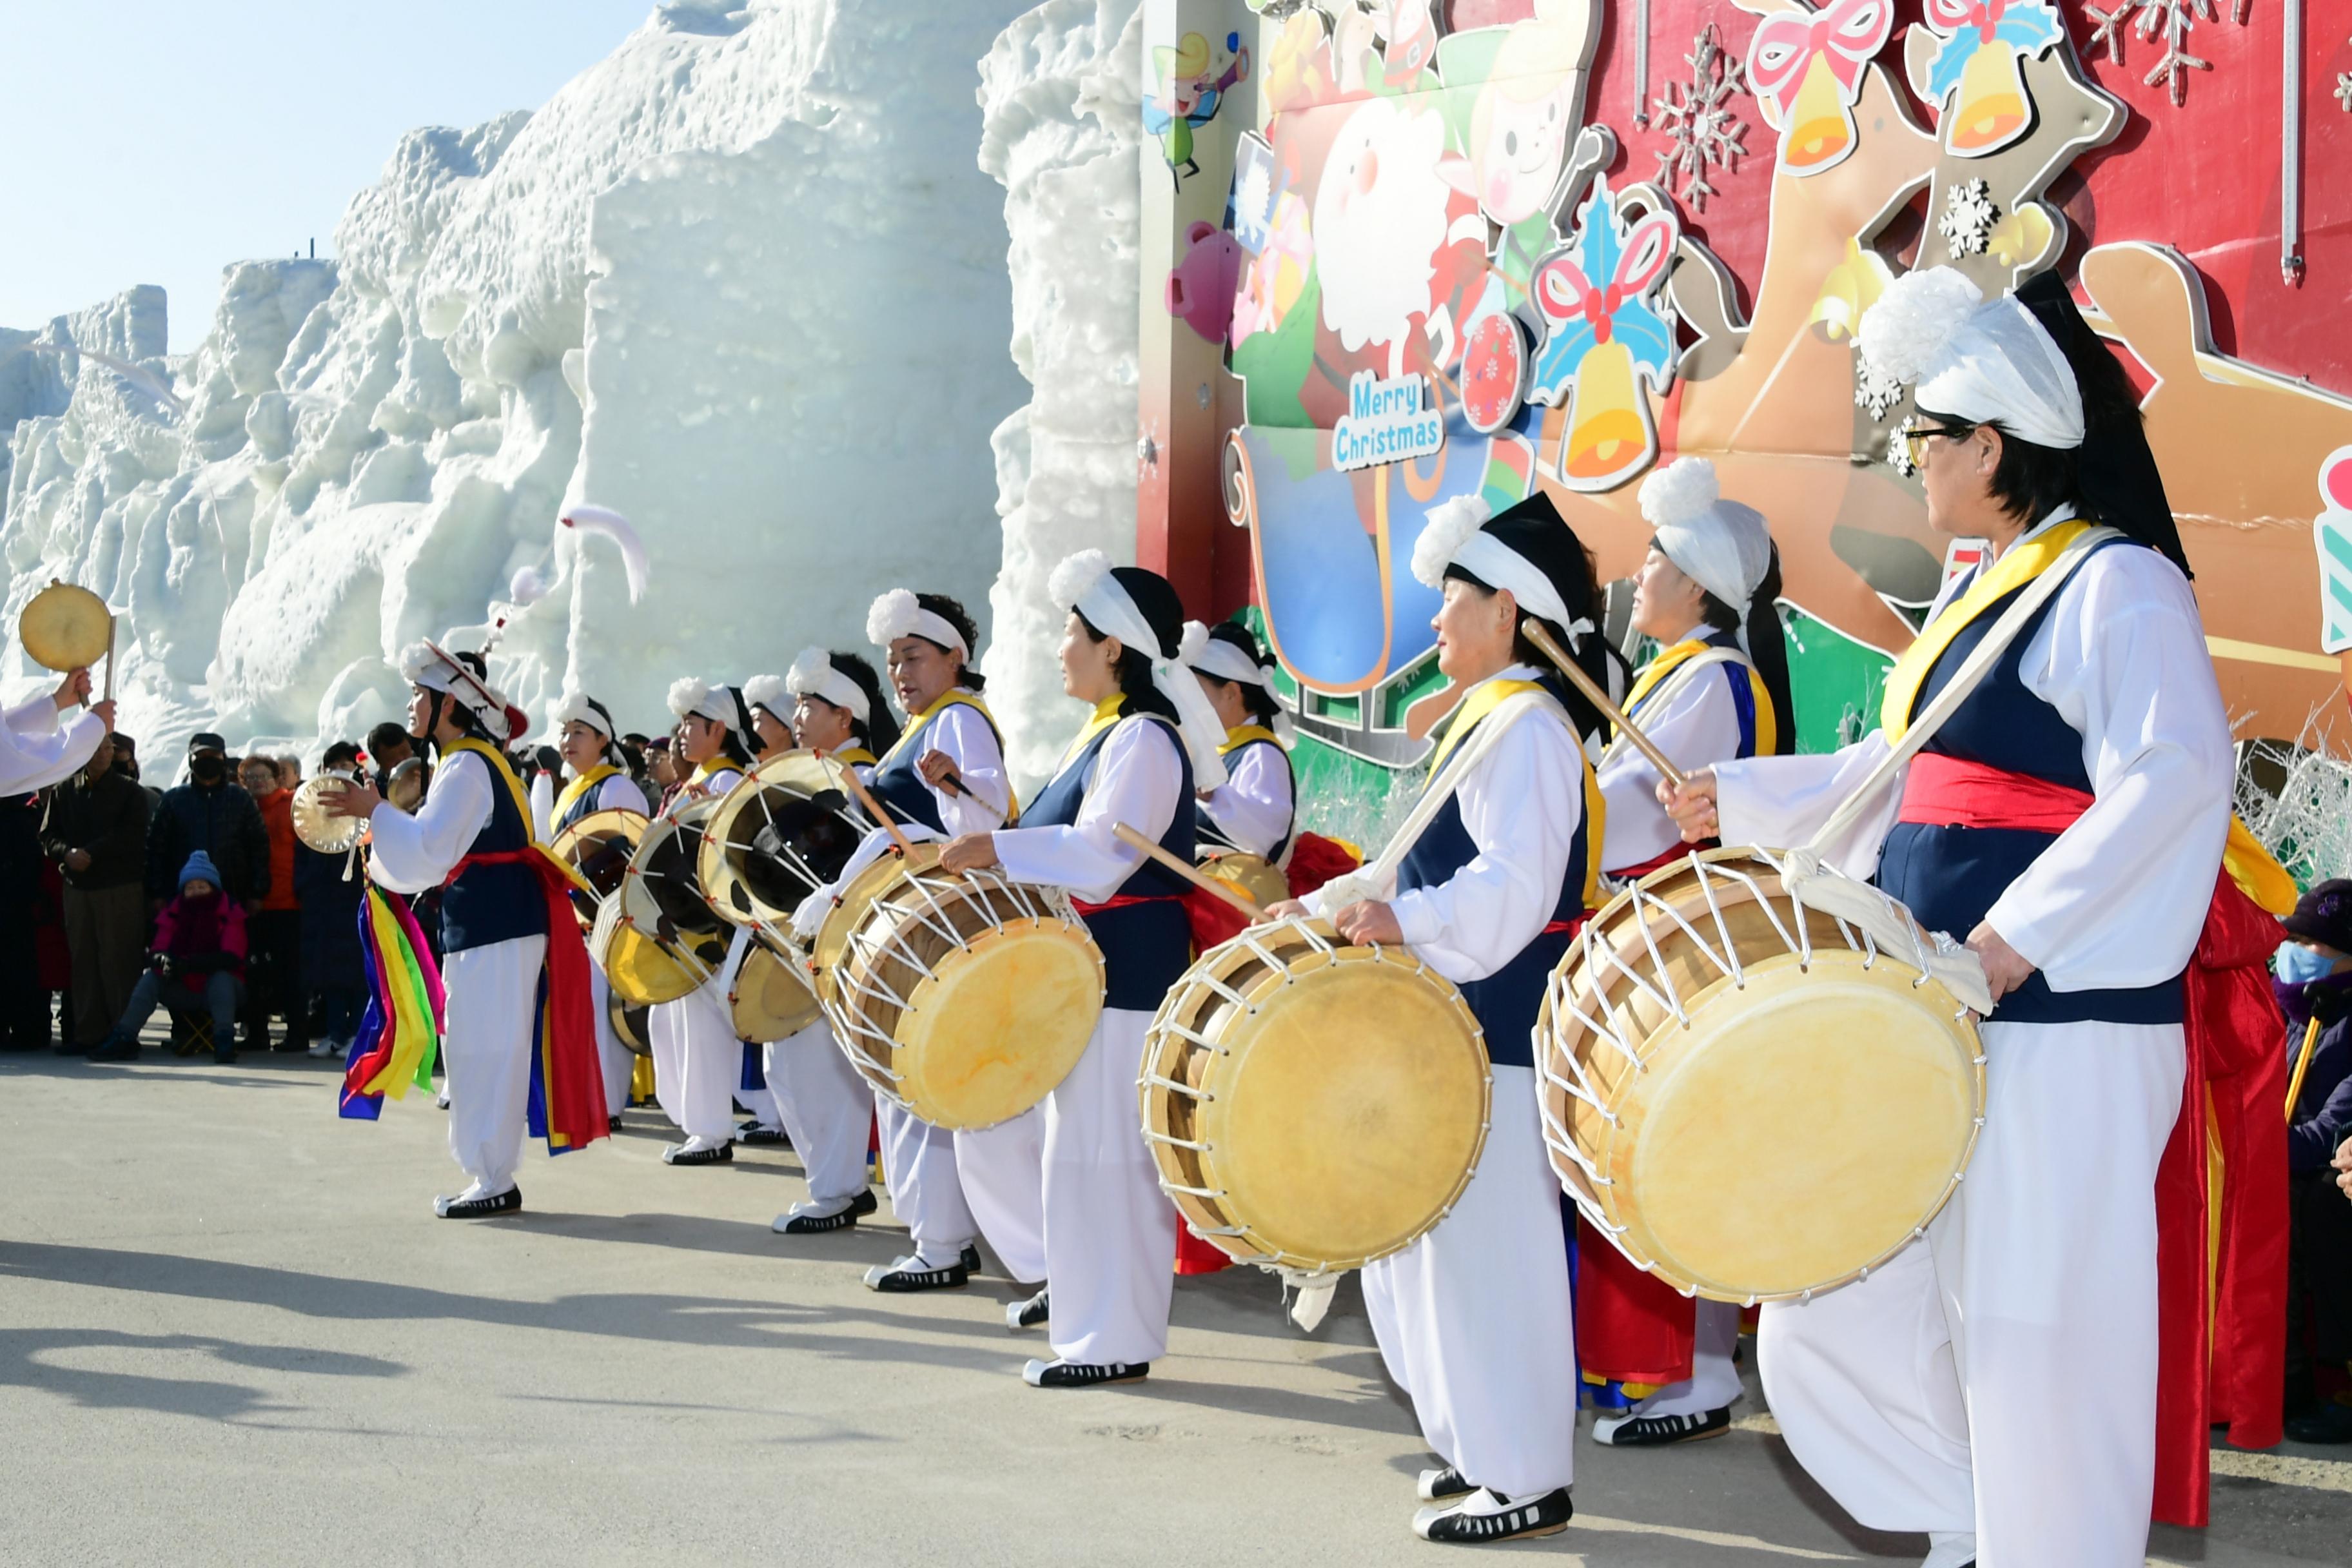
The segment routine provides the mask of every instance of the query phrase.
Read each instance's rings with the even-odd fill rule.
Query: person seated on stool
[[[177,894],[159,914],[148,968],[134,986],[128,1007],[103,1043],[89,1054],[92,1061],[125,1061],[138,1056],[138,1033],[160,1004],[178,1012],[204,1008],[210,1016],[215,1060],[225,1064],[236,1061],[234,1026],[243,996],[247,942],[243,908],[221,892],[218,872],[209,856],[200,850],[190,856],[180,872]]]

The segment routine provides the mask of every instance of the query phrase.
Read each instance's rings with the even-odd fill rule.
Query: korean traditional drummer
[[[1226,767],[1226,782],[1214,789],[1197,792],[1195,842],[1202,846],[1223,846],[1279,863],[1289,847],[1295,827],[1295,781],[1287,747],[1290,721],[1275,698],[1270,680],[1271,662],[1247,627],[1227,621],[1213,627],[1192,622],[1185,628],[1188,645],[1198,641],[1202,653],[1190,665],[1225,732],[1218,749]]]
[[[370,819],[369,876],[391,891],[412,895],[440,887],[450,1152],[471,1182],[458,1195],[436,1199],[435,1213],[448,1218],[492,1217],[521,1212],[522,1201],[516,1177],[522,1139],[534,1119],[544,1116],[551,1150],[579,1147],[606,1134],[593,1026],[587,1011],[590,964],[568,905],[568,884],[533,838],[526,793],[500,752],[528,723],[488,683],[483,656],[421,642],[403,649],[398,667],[411,686],[409,732],[432,745],[438,759],[431,788],[415,816],[389,805],[364,781],[325,798],[330,815]]]
[[[761,766],[796,749],[792,720],[793,701],[784,677],[764,673],[745,681],[741,689],[752,720],[753,767]],[[738,1126],[735,1141],[748,1146],[789,1146],[792,1142],[772,1085],[754,1091],[738,1090],[738,1099],[753,1111],[752,1118]],[[766,1083],[766,1046],[745,1042],[747,1084],[755,1073]],[[730,975],[744,961],[751,939],[748,930],[738,928],[732,934],[727,963]]]
[[[1684,458],[1657,470],[1643,483],[1639,504],[1655,531],[1635,583],[1631,626],[1661,649],[1634,678],[1624,705],[1629,717],[1685,773],[1718,763],[1792,751],[1794,736],[1785,642],[1776,607],[1781,584],[1778,554],[1761,513],[1721,496],[1714,466],[1705,458]],[[1598,1416],[1594,1439],[1614,1447],[1653,1446],[1720,1435],[1729,1430],[1730,1408],[1742,1391],[1734,1357],[1740,1310],[1734,1304],[1693,1300],[1636,1268],[1589,1227],[1578,1253],[1578,1345],[1585,1377],[1590,1381],[1664,1384],[1630,1407]],[[1660,776],[1643,752],[1620,734],[1596,767],[1606,806],[1605,875],[1612,884],[1629,883],[1690,852],[1655,796]]]
[[[1597,897],[1601,816],[1598,787],[1557,673],[1520,628],[1537,621],[1598,680],[1609,668],[1594,624],[1597,595],[1586,552],[1548,499],[1539,494],[1493,517],[1475,496],[1436,508],[1413,552],[1414,575],[1444,595],[1434,621],[1439,668],[1464,694],[1435,752],[1432,786],[1452,795],[1402,860],[1393,888],[1364,887],[1367,877],[1342,878],[1286,910],[1326,913],[1350,942],[1402,944],[1458,986],[1482,1026],[1493,1066],[1492,1124],[1476,1172],[1453,1211],[1413,1247],[1363,1269],[1363,1291],[1386,1368],[1408,1394],[1440,1467],[1421,1474],[1415,1533],[1439,1542],[1488,1542],[1557,1532],[1569,1523],[1578,1389],[1571,1293],[1559,1199],[1540,1129],[1532,1037],[1546,982]]]
[[[672,1166],[732,1163],[735,1095],[743,1079],[744,1047],[735,1032],[726,1003],[723,973],[716,973],[688,996],[651,1007],[648,1026],[658,1102],[686,1135],[684,1142],[665,1146],[662,1159]],[[672,815],[686,805],[722,797],[740,782],[756,744],[751,714],[740,690],[722,683],[685,677],[674,682],[667,694],[668,707],[677,721],[682,761],[693,769],[687,784],[669,806]]]
[[[762,1047],[764,1076],[791,1142],[802,1159],[809,1195],[772,1220],[772,1230],[791,1237],[845,1229],[877,1209],[868,1181],[868,1133],[874,1119],[875,1098],[821,1017],[802,1032]],[[786,734],[803,749],[820,751],[866,778],[899,734],[874,667],[858,654],[811,647],[801,651],[783,678],[759,677],[745,686],[766,742],[773,715],[782,712],[790,726]]]
[[[620,809],[650,816],[646,797],[626,770],[609,709],[597,699],[570,690],[561,696],[550,717],[568,776],[550,812],[550,832],[560,833],[596,812]],[[627,1104],[636,1057],[616,1034],[608,1007],[609,985],[602,970],[592,963],[590,970],[592,1002],[606,1097],[609,1127],[616,1132]]]
[[[1103,955],[1107,989],[1104,1009],[1082,1058],[1044,1105],[1044,1197],[1046,1300],[1032,1303],[1049,1318],[1054,1361],[1030,1360],[1024,1375],[1032,1386],[1064,1389],[1143,1378],[1165,1350],[1176,1222],[1138,1124],[1136,1089],[1147,1027],[1160,999],[1190,963],[1190,929],[1181,897],[1188,884],[1115,836],[1122,822],[1188,865],[1192,858],[1193,791],[1225,782],[1218,748],[1225,733],[1199,683],[1184,667],[1201,649],[1185,646],[1182,605],[1167,580],[1144,568],[1113,567],[1100,552],[1087,550],[1061,562],[1048,580],[1052,601],[1069,615],[1059,653],[1066,691],[1094,710],[1019,826],[962,836],[949,844],[940,864],[951,872],[1000,867],[1013,879],[1067,889]]]
[[[868,640],[885,655],[887,678],[907,721],[871,773],[871,792],[911,841],[934,840],[995,828],[1017,811],[1001,735],[982,695],[986,679],[972,665],[978,628],[961,603],[949,595],[895,588],[877,596],[868,608]],[[974,1241],[983,1231],[1011,1278],[1024,1282],[1043,1279],[1042,1112],[1037,1110],[981,1131],[951,1131],[927,1124],[885,1096],[876,1100],[884,1169],[897,1215],[908,1225],[915,1251],[866,1275],[868,1287],[890,1294],[964,1287],[982,1264]],[[798,912],[794,927],[804,941],[814,939],[836,889],[814,893]],[[892,844],[878,826],[853,855],[840,880],[845,883]]]
[[[2045,572],[2072,572],[1907,766],[1900,784],[1829,852],[1979,953],[1997,1005],[1985,1026],[1986,1121],[1965,1181],[1926,1235],[1859,1284],[1762,1310],[1760,1370],[1774,1414],[1799,1461],[1864,1526],[1930,1534],[1933,1566],[2122,1568],[2144,1562],[2155,1472],[2159,1370],[2157,1167],[2183,1102],[2183,977],[2214,892],[2231,808],[2231,738],[2168,508],[2137,504],[2127,475],[2154,472],[2123,371],[2086,331],[2068,331],[2064,348],[2016,297],[1986,300],[1956,271],[1937,268],[1899,278],[1860,324],[1861,346],[1874,365],[1916,387],[1916,416],[1906,428],[1937,531],[1988,542],[1984,562],[1949,584],[1889,679],[1882,728],[1835,755],[1727,763],[1689,781],[1668,803],[1686,838],[1801,844],[1957,673],[2003,609]],[[2094,516],[2126,530],[2067,554]]]

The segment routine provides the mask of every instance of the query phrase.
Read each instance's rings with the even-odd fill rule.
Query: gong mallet
[[[1113,824],[1116,836],[1123,842],[1138,849],[1199,888],[1222,900],[1242,914],[1254,925],[1265,920],[1265,911],[1245,895],[1202,873],[1123,822]]]
[[[1685,783],[1685,775],[1660,749],[1621,710],[1597,683],[1577,664],[1538,621],[1529,618],[1518,628],[1641,753],[1670,785],[1679,790]]]

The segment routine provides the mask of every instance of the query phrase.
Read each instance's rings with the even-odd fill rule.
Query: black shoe
[[[1727,1405],[1698,1415],[1680,1415],[1607,1416],[1594,1423],[1593,1440],[1607,1446],[1631,1447],[1664,1446],[1721,1436],[1730,1429],[1730,1411]]]
[[[975,1244],[966,1243],[961,1249],[959,1261],[969,1275],[978,1275],[983,1272],[983,1260]]]
[[[835,1214],[824,1216],[785,1215],[772,1222],[772,1230],[780,1235],[805,1235],[823,1234],[854,1226],[859,1218],[877,1213],[878,1203],[869,1189],[857,1194],[848,1206]]]
[[[1023,1377],[1030,1386],[1041,1388],[1064,1388],[1085,1387],[1144,1380],[1150,1372],[1150,1363],[1083,1363],[1059,1360],[1049,1363],[1032,1359],[1024,1366]]]
[[[1465,1479],[1456,1468],[1448,1466],[1442,1468],[1421,1471],[1417,1482],[1417,1495],[1422,1500],[1429,1502],[1444,1502],[1469,1495],[1477,1489]]]
[[[866,1271],[863,1280],[868,1289],[883,1293],[908,1293],[966,1287],[969,1282],[969,1270],[962,1261],[939,1268],[924,1266],[919,1255],[908,1255],[887,1266],[877,1265]]]
[[[435,1211],[437,1217],[461,1219],[499,1216],[521,1212],[522,1201],[519,1187],[499,1194],[465,1200],[444,1197],[436,1199]]]
[[[683,1145],[669,1145],[665,1147],[662,1156],[663,1163],[675,1166],[691,1166],[733,1163],[732,1144],[725,1144],[704,1150],[688,1152]]]
[[[747,1121],[737,1127],[736,1141],[746,1145],[787,1148],[792,1147],[788,1134],[782,1129],[765,1127],[755,1121]]]
[[[134,1037],[111,1036],[87,1053],[87,1059],[95,1062],[114,1062],[134,1060],[139,1053],[139,1044]]]
[[[1008,1330],[1016,1331],[1036,1328],[1045,1324],[1050,1321],[1049,1288],[1040,1289],[1027,1300],[1008,1304],[1004,1317]]]
[[[1514,1500],[1481,1488],[1450,1505],[1423,1509],[1414,1516],[1413,1531],[1424,1540],[1444,1543],[1487,1543],[1553,1534],[1564,1531],[1574,1514],[1569,1489],[1560,1488],[1537,1498]]]
[[[2316,1445],[2339,1445],[2352,1442],[2352,1406],[2332,1402],[2310,1413],[2288,1420],[2284,1425],[2284,1434],[2290,1440]]]
[[[624,1123],[622,1116],[616,1115],[608,1115],[608,1134],[617,1134],[624,1131]]]

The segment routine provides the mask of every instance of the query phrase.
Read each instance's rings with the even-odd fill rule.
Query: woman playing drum
[[[1662,649],[1636,676],[1624,706],[1644,732],[1685,773],[1717,763],[1794,750],[1785,645],[1776,605],[1781,583],[1778,557],[1761,514],[1720,496],[1713,465],[1703,458],[1685,458],[1656,471],[1642,486],[1641,507],[1655,531],[1636,581],[1631,625]],[[1594,1424],[1595,1440],[1616,1446],[1654,1446],[1727,1432],[1741,1384],[1734,1361],[1739,1310],[1734,1304],[1693,1300],[1637,1269],[1588,1226],[1578,1252],[1578,1346],[1587,1379],[1665,1384],[1628,1410],[1601,1415]],[[1639,750],[1619,735],[1596,767],[1607,810],[1603,863],[1612,882],[1634,881],[1688,851],[1657,799],[1658,773]]]
[[[1930,1563],[2120,1568],[2144,1561],[2157,1460],[2158,1359],[2158,1165],[2184,1100],[2183,977],[2216,888],[2231,805],[2231,738],[2179,546],[2122,370],[2060,296],[2049,304],[2059,335],[2017,298],[1990,300],[1949,268],[1897,279],[1859,328],[1872,364],[1915,385],[1918,414],[1905,433],[1923,474],[1930,525],[1987,544],[1981,562],[1947,586],[1921,634],[1891,671],[1882,728],[1835,755],[1724,763],[1668,798],[1685,839],[1804,843],[1958,673],[2003,612],[2052,571],[2058,584],[1905,769],[1901,782],[1823,851],[1905,902],[1927,928],[1962,936],[1981,959],[1997,1007],[1985,1026],[1987,1117],[1963,1185],[1916,1242],[1859,1284],[1763,1309],[1759,1370],[1791,1451],[1858,1521],[1875,1529],[1930,1533]],[[2164,1373],[2187,1396],[2208,1374],[2199,1366]],[[2194,1316],[2205,1313],[2202,1268],[2196,1269]],[[2092,514],[2126,534],[2087,531]]]
[[[772,1229],[782,1235],[821,1234],[851,1226],[877,1207],[867,1181],[867,1145],[876,1097],[836,1044],[828,1024],[821,1017],[800,1033],[762,1047],[763,1074],[791,1143],[801,1155],[810,1195],[773,1220]],[[802,650],[781,683],[762,676],[746,686],[765,735],[769,714],[786,710],[799,748],[817,751],[855,770],[861,780],[871,778],[878,750],[887,751],[899,736],[873,666],[859,655],[814,647]]]
[[[796,749],[793,722],[793,699],[785,677],[764,673],[748,679],[741,688],[752,721],[753,767],[762,766]],[[745,1042],[747,1085],[756,1072],[767,1088],[739,1090],[739,1098],[752,1112],[752,1119],[738,1126],[736,1142],[751,1146],[785,1146],[793,1142],[766,1067],[771,1042],[757,1046]],[[749,929],[739,927],[732,935],[727,964],[730,970],[742,963],[751,940]]]
[[[1181,605],[1166,580],[1142,568],[1115,568],[1092,550],[1063,561],[1049,581],[1054,602],[1070,614],[1060,653],[1066,691],[1095,708],[1052,781],[1030,805],[1021,826],[956,838],[940,862],[951,873],[1001,866],[1009,878],[1068,889],[1104,956],[1106,1004],[1082,1057],[1044,1106],[1045,1233],[1054,1362],[1029,1361],[1024,1375],[1034,1387],[1072,1387],[1141,1378],[1165,1349],[1176,1221],[1138,1126],[1136,1088],[1150,1015],[1190,962],[1190,931],[1181,899],[1186,883],[1116,837],[1123,823],[1188,864],[1192,857],[1194,789],[1224,782],[1216,747],[1223,733],[1199,685],[1176,661],[1185,653]]]
[[[995,828],[1016,809],[1000,734],[981,694],[985,679],[971,667],[978,629],[961,605],[950,596],[899,588],[879,595],[867,610],[867,637],[886,657],[887,680],[908,721],[896,743],[886,748],[871,774],[870,792],[911,839],[939,839]],[[877,1291],[898,1293],[964,1287],[982,1263],[973,1241],[983,1229],[1010,1276],[1024,1282],[1043,1279],[1042,1117],[1034,1112],[984,1130],[957,1132],[927,1124],[885,1096],[875,1100],[884,1167],[896,1214],[908,1225],[915,1252],[866,1272],[866,1284]],[[854,853],[835,886],[813,893],[797,912],[794,928],[803,941],[814,941],[837,891],[893,844],[878,826]]]
[[[1201,654],[1190,666],[1224,729],[1219,750],[1227,772],[1227,782],[1214,789],[1199,792],[1195,810],[1195,843],[1203,848],[1222,847],[1279,863],[1290,843],[1295,825],[1294,776],[1283,732],[1288,726],[1268,682],[1269,661],[1247,628],[1230,622],[1209,627],[1192,622],[1186,626],[1187,638],[1202,643]]]
[[[688,996],[652,1007],[648,1027],[659,1103],[687,1135],[686,1142],[665,1146],[662,1158],[669,1165],[695,1165],[732,1163],[734,1096],[742,1078],[743,1049],[729,1016],[721,975],[716,974]],[[672,815],[689,804],[723,797],[740,779],[753,754],[753,721],[740,689],[688,677],[672,683],[667,704],[678,721],[679,758],[693,770],[667,810]]]
[[[1598,679],[1608,669],[1593,622],[1596,591],[1581,544],[1540,495],[1490,519],[1475,499],[1438,508],[1414,550],[1414,575],[1444,594],[1435,620],[1439,666],[1463,695],[1434,761],[1454,792],[1402,859],[1392,897],[1368,900],[1345,879],[1280,911],[1328,912],[1341,934],[1356,943],[1402,944],[1457,985],[1482,1026],[1493,1066],[1492,1124],[1476,1172],[1452,1213],[1412,1247],[1364,1268],[1363,1291],[1388,1371],[1407,1392],[1441,1468],[1423,1473],[1414,1531],[1428,1540],[1477,1543],[1559,1531],[1570,1521],[1577,1391],[1571,1297],[1559,1197],[1540,1130],[1532,1038],[1546,982],[1598,893],[1599,792],[1555,672],[1519,628],[1537,620]]]
[[[574,692],[562,695],[551,716],[569,780],[554,800],[550,826],[557,834],[599,810],[625,810],[648,815],[646,798],[624,766],[610,710],[596,699]],[[602,969],[592,963],[590,970],[592,997],[610,1126],[619,1131],[637,1058],[617,1036],[608,1007],[609,984]]]

